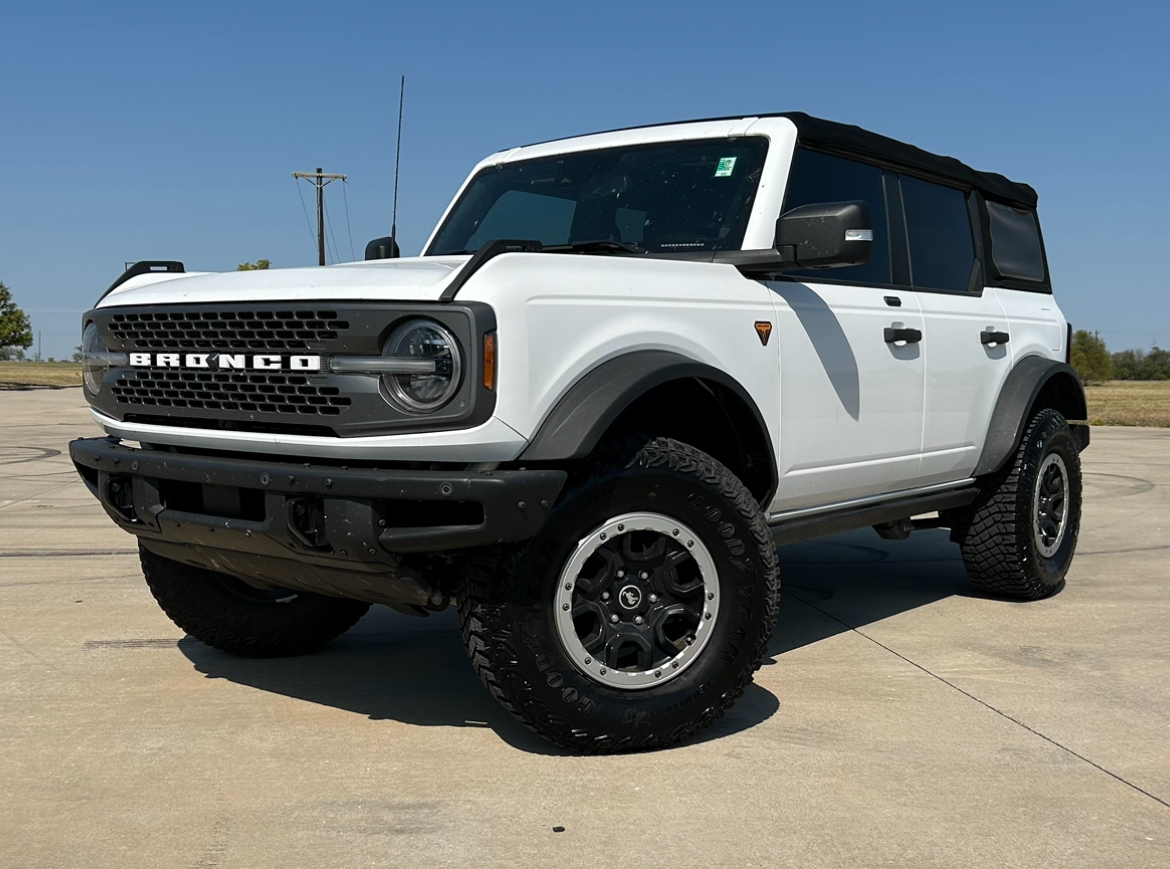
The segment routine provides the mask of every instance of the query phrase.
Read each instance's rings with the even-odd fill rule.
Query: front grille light
[[[459,388],[462,370],[461,354],[455,338],[445,327],[432,320],[419,318],[407,321],[392,332],[383,349],[383,355],[397,360],[406,359],[433,362],[433,369],[417,372],[384,374],[383,381],[390,399],[402,409],[412,413],[431,413],[443,407],[454,395]]]
[[[97,396],[101,391],[106,375],[111,368],[127,364],[127,354],[112,352],[105,343],[96,324],[90,322],[84,329],[81,349],[83,382],[86,390],[90,395]]]

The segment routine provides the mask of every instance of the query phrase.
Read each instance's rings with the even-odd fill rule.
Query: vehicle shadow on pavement
[[[501,739],[520,751],[542,754],[566,753],[527,730],[495,701],[473,672],[462,646],[455,613],[450,611],[423,619],[408,618],[383,607],[376,607],[352,630],[317,654],[283,659],[249,659],[230,656],[185,637],[177,648],[206,676],[361,714],[375,720],[392,720],[419,726],[490,727]],[[780,551],[784,593],[775,637],[768,652],[773,657],[846,631],[955,594],[967,594],[968,585],[956,548],[946,540],[946,532],[916,533],[909,542],[887,542],[866,530],[786,547]],[[729,713],[700,735],[699,742],[717,739],[754,727],[778,713],[781,701],[770,691],[753,683]]]
[[[882,539],[870,528],[780,548],[782,599],[776,630],[769,651],[773,657],[828,638],[952,596],[976,596],[965,571],[957,545],[950,542],[948,531],[940,529],[915,531],[907,541],[891,541]]]

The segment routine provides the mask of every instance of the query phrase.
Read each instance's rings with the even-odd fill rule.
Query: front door
[[[905,285],[894,284],[892,235],[903,245],[900,215],[891,221],[887,193],[896,178],[875,165],[799,146],[795,150],[785,197],[785,210],[814,202],[865,201],[871,206],[874,239],[871,259],[864,265],[791,273],[790,279],[770,282],[776,311],[780,359],[781,419],[778,453],[779,485],[773,513],[827,505],[915,487],[919,466],[923,427],[924,361],[920,341],[923,325],[917,295]]]
[[[768,283],[774,294],[780,355],[781,425],[778,466],[780,479],[774,512],[824,505],[915,487],[921,449],[923,417],[924,361],[919,339],[924,328],[915,293],[853,285],[784,281]]]

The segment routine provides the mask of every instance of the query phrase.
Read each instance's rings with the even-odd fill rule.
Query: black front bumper
[[[82,478],[114,521],[160,555],[258,581],[386,602],[425,604],[430,589],[402,568],[403,556],[525,540],[537,533],[566,481],[567,473],[559,470],[446,471],[356,468],[199,455],[127,447],[111,437],[73,440],[69,452]]]

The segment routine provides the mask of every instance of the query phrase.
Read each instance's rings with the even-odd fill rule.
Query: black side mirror
[[[401,256],[398,244],[393,236],[388,236],[371,240],[366,246],[364,260],[373,260],[394,258],[398,258]]]
[[[792,249],[789,258],[796,263],[796,268],[827,268],[858,265],[868,262],[872,254],[873,242],[873,225],[870,207],[864,200],[803,205],[782,214],[777,221],[775,247],[782,255],[789,255],[788,247]]]
[[[871,258],[873,241],[872,218],[869,204],[863,201],[820,203],[799,206],[781,215],[777,221],[774,247],[770,249],[717,252],[712,261],[732,264],[748,277],[760,278],[790,270],[810,268],[826,268],[864,264]]]

